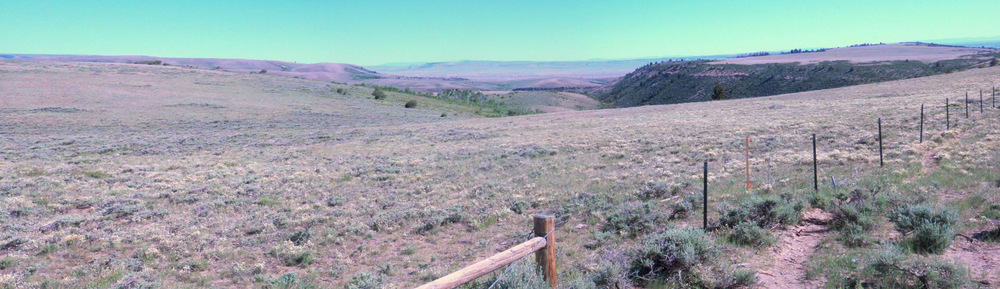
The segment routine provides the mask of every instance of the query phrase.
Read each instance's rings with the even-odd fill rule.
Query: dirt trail
[[[832,219],[832,215],[817,208],[813,208],[803,213],[803,221],[798,225],[782,232],[778,244],[771,249],[775,257],[773,265],[769,268],[758,272],[759,284],[761,288],[808,288],[821,287],[821,281],[815,280],[806,280],[806,262],[829,232],[826,224]]]
[[[985,285],[995,286],[1000,285],[1000,276],[996,275],[1000,267],[1000,254],[996,254],[1000,249],[1000,244],[989,242],[971,242],[964,238],[956,238],[954,243],[945,252],[942,256],[942,260],[955,262],[963,265],[969,272],[969,279],[978,284],[989,283]]]

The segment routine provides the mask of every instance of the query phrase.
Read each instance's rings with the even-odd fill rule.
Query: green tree
[[[716,84],[713,89],[712,99],[714,100],[718,100],[725,99],[726,97],[726,93],[724,87],[720,84]]]

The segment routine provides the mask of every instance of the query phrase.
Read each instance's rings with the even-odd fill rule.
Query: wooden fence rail
[[[518,245],[452,273],[416,288],[420,289],[448,289],[455,288],[484,275],[516,261],[532,253],[536,253],[536,261],[545,279],[553,289],[557,286],[556,277],[554,222],[554,215],[534,215],[534,229],[535,237]]]

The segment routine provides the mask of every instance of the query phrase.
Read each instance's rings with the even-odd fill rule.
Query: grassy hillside
[[[840,87],[941,74],[990,65],[991,60],[1000,57],[1000,53],[986,50],[962,51],[966,53],[985,52],[973,56],[953,52],[951,47],[917,46],[924,49],[911,53],[915,60],[900,59],[897,55],[885,52],[880,54],[872,51],[886,50],[891,53],[899,48],[886,44],[885,47],[875,46],[833,49],[821,52],[752,57],[721,61],[691,61],[655,63],[642,67],[600,90],[596,94],[600,100],[622,107],[655,104],[666,104],[712,100],[717,84],[723,89],[725,98],[746,98]],[[852,52],[858,49],[871,52],[864,57],[858,52]],[[851,60],[858,60],[871,62],[857,62]],[[929,61],[917,61],[922,58]]]
[[[556,213],[560,283],[574,288],[684,285],[725,286],[760,283],[775,288],[796,288],[800,279],[776,280],[768,276],[801,276],[804,282],[840,288],[863,282],[919,282],[915,274],[933,274],[932,281],[998,281],[997,243],[955,239],[942,250],[923,252],[923,241],[929,227],[895,229],[905,211],[920,205],[948,216],[932,223],[944,237],[951,230],[970,237],[998,226],[997,164],[1000,159],[1000,112],[994,109],[974,110],[968,119],[954,107],[951,130],[943,129],[943,99],[961,97],[967,89],[995,86],[1000,68],[977,69],[932,77],[761,98],[496,118],[470,118],[469,107],[422,98],[417,109],[403,109],[404,95],[390,94],[388,101],[370,99],[371,88],[265,76],[132,65],[0,62],[0,153],[0,287],[102,287],[158,284],[162,287],[357,288],[408,288],[441,276],[527,239],[532,213]],[[700,234],[701,162],[710,161],[710,225],[717,229]],[[821,189],[812,193],[810,134],[818,134]],[[681,263],[643,262],[678,252],[659,244],[676,244],[696,254]],[[744,189],[744,140],[751,136],[750,172],[754,190]],[[882,117],[886,165],[879,169],[875,119]],[[928,104],[925,142],[917,143],[918,105]],[[533,279],[522,267],[501,279],[514,289],[527,287],[517,279]],[[767,222],[734,222],[770,216]],[[477,280],[486,285],[494,275]]]

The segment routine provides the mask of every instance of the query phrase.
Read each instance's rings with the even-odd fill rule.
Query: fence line
[[[535,253],[538,266],[541,270],[545,279],[553,289],[557,287],[556,270],[554,227],[555,228],[554,215],[534,215],[534,229],[535,237],[509,249],[499,253],[419,287],[416,289],[446,289],[455,288],[509,264],[516,262],[531,253]],[[497,280],[501,278],[502,274]]]

